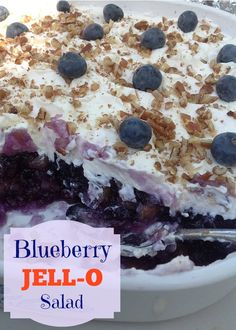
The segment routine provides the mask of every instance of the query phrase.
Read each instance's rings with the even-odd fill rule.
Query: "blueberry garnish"
[[[10,24],[7,28],[6,33],[6,37],[9,38],[14,38],[20,35],[25,32],[29,32],[29,30],[27,26],[21,23],[17,22]]]
[[[137,69],[134,74],[133,79],[133,85],[135,89],[138,89],[144,91],[150,90],[154,90],[159,88],[162,82],[162,74],[155,66],[148,64]]]
[[[89,41],[92,40],[102,39],[104,35],[103,27],[101,25],[94,23],[89,25],[84,29],[84,30],[82,34],[82,38]]]
[[[9,15],[9,12],[7,8],[3,6],[0,6],[0,22],[4,21]]]
[[[196,14],[192,11],[184,11],[179,17],[178,22],[178,26],[182,31],[186,33],[194,31],[198,23],[198,18]]]
[[[223,47],[220,51],[217,57],[217,61],[218,63],[222,63],[235,62],[236,64],[236,46],[232,44],[228,44],[224,46]]]
[[[65,13],[70,12],[70,5],[68,1],[62,0],[58,2],[57,5],[57,9],[59,12],[63,12]]]
[[[234,76],[228,75],[222,76],[216,84],[216,91],[220,99],[226,102],[231,102],[236,101],[236,79]]]
[[[115,21],[119,21],[124,17],[124,13],[122,9],[118,6],[114,4],[109,4],[105,6],[103,12],[104,18],[107,23],[111,20],[117,22]]]
[[[141,45],[144,47],[152,50],[157,49],[164,47],[166,40],[166,38],[164,32],[158,28],[150,28],[142,34],[141,39]]]
[[[87,69],[87,64],[84,58],[81,56],[77,54],[72,52],[68,52],[63,55],[59,60],[58,65],[58,70],[61,75],[65,78],[73,79],[78,78],[82,76],[86,73]]]
[[[211,152],[213,157],[218,164],[229,167],[234,166],[236,166],[236,133],[232,133],[229,132],[220,134],[214,138],[211,148]]]
[[[136,149],[143,149],[149,142],[152,136],[152,130],[149,124],[146,122],[138,118],[134,117],[130,117],[122,122],[119,129],[119,134],[121,141],[125,143],[128,147]]]

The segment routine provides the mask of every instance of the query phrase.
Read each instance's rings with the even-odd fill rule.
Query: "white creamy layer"
[[[184,41],[177,45],[177,54],[169,58],[166,53],[167,47],[153,51],[151,55],[146,57],[138,53],[136,49],[128,47],[122,40],[124,34],[131,31],[137,34],[143,33],[134,28],[135,23],[144,20],[154,24],[161,22],[162,18],[151,15],[140,15],[128,16],[121,22],[114,23],[109,33],[104,40],[87,42],[76,36],[70,40],[65,42],[62,48],[62,52],[71,51],[81,51],[87,44],[91,44],[93,49],[100,45],[102,52],[97,55],[95,60],[87,58],[88,70],[84,76],[74,80],[69,84],[53,69],[48,64],[40,62],[30,68],[28,58],[19,65],[12,61],[12,56],[6,56],[5,61],[1,63],[0,69],[8,72],[7,76],[0,79],[0,87],[11,91],[11,103],[17,105],[23,105],[25,101],[29,102],[33,109],[29,116],[33,119],[37,117],[40,108],[44,108],[51,117],[58,115],[65,121],[75,123],[77,136],[67,148],[68,154],[59,156],[67,162],[72,162],[77,165],[83,165],[85,175],[90,181],[91,196],[95,196],[101,191],[100,187],[108,185],[111,178],[119,180],[123,185],[121,193],[124,199],[134,199],[133,188],[141,190],[154,195],[170,208],[173,215],[177,211],[184,212],[191,208],[195,213],[215,215],[219,214],[228,219],[236,219],[236,198],[234,194],[229,195],[226,188],[222,186],[218,187],[208,186],[199,188],[199,184],[184,182],[180,179],[172,183],[166,180],[165,167],[165,161],[169,159],[171,151],[167,144],[164,152],[160,152],[154,145],[154,138],[151,151],[140,151],[129,149],[127,157],[123,159],[116,153],[112,146],[120,140],[114,126],[106,127],[100,127],[97,122],[105,115],[110,115],[121,121],[120,112],[132,113],[130,102],[121,101],[120,95],[136,95],[136,103],[150,111],[154,96],[150,93],[135,90],[129,87],[125,87],[115,82],[113,74],[101,73],[104,57],[109,56],[117,65],[122,59],[134,61],[123,71],[122,78],[131,84],[134,71],[141,65],[149,63],[154,65],[163,57],[169,66],[179,69],[184,75],[163,72],[163,81],[161,89],[171,90],[177,81],[187,84],[187,89],[191,94],[199,91],[198,81],[185,73],[190,66],[197,74],[201,74],[203,80],[212,73],[209,63],[215,58],[224,44],[231,43],[236,44],[236,38],[225,35],[223,40],[216,43],[205,43],[197,42],[200,50],[193,56],[188,44],[193,42],[193,33],[184,34],[177,27],[177,18],[174,18],[174,24],[168,29],[168,33],[175,31],[180,33]],[[1,114],[0,118],[1,134],[1,144],[3,146],[5,134],[17,128],[26,128],[31,135],[40,153],[45,154],[52,158],[55,151],[54,142],[57,136],[50,130],[38,131],[35,127],[35,122],[26,119],[22,116],[13,114]],[[160,109],[161,113],[166,117],[172,119],[176,125],[176,141],[190,138],[181,120],[180,113],[184,113],[196,118],[196,110],[202,106],[198,104],[190,104],[185,108],[179,107],[177,98],[172,92],[167,100],[174,103],[170,110]],[[228,103],[218,100],[213,104],[218,104],[218,109],[211,104],[207,105],[207,109],[211,111],[213,123],[217,134],[227,131],[236,131],[236,120],[226,115],[228,111],[235,111],[236,102]],[[46,31],[42,34],[36,35],[32,33],[26,34],[29,44],[40,52],[53,49],[50,43],[53,37],[60,42],[65,41],[67,34]],[[102,13],[102,8],[89,6],[77,8],[84,14],[77,19],[83,22],[89,22],[93,21],[104,25]],[[192,164],[194,173],[203,174],[213,169],[217,165],[208,151],[208,158],[212,161],[211,165],[205,160]],[[88,88],[86,95],[78,98],[81,104],[77,109],[71,104],[73,88],[77,90],[86,84]],[[47,85],[59,90],[62,94],[49,100],[43,95],[39,85]],[[6,26],[13,21],[23,20],[13,10],[8,19],[0,24],[0,32],[5,35]],[[25,24],[29,26],[45,15],[58,16],[55,7],[50,6],[31,21]],[[236,63],[222,64],[221,75],[225,72],[236,76]],[[199,36],[207,36],[215,31],[216,27],[212,22],[210,31],[203,31],[199,26],[205,22],[200,22],[195,32]],[[11,77],[24,79],[25,84],[24,88],[9,84]],[[235,181],[236,169],[229,169],[226,176]],[[111,44],[111,50],[106,51],[102,45],[105,40]],[[181,178],[184,168],[177,166],[177,176]],[[107,155],[106,159],[100,156],[100,151],[105,148]],[[93,83],[99,83],[99,88],[95,91],[91,90]],[[162,166],[162,171],[157,170],[154,165],[158,161]],[[21,50],[20,46],[14,49],[15,57]],[[85,142],[92,143],[91,149]],[[32,80],[36,87],[32,89]],[[86,118],[85,122],[81,122],[81,118]],[[213,138],[209,134],[206,138]],[[111,92],[115,90],[116,96]]]

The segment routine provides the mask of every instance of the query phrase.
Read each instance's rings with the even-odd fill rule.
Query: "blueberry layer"
[[[71,205],[67,211],[67,215],[71,220],[83,222],[95,227],[113,227],[118,234],[134,234],[128,236],[127,244],[139,245],[144,239],[143,234],[145,230],[155,223],[160,222],[170,228],[236,228],[236,220],[226,220],[219,216],[213,218],[209,216],[195,215],[188,209],[189,217],[178,214],[174,217],[170,216],[168,208],[161,205],[150,194],[135,190],[136,202],[122,201],[119,192],[121,185],[113,179],[110,183],[110,187],[105,187],[100,198],[91,205],[85,205],[81,200],[82,195],[85,202],[88,197],[88,182],[83,173],[82,167],[76,167],[56,158],[53,162],[44,156],[39,156],[36,152],[32,153],[26,152],[10,156],[0,155],[0,227],[6,220],[6,211],[24,208],[28,205],[45,206],[55,201],[64,201]],[[139,269],[153,269],[159,264],[167,263],[175,257],[181,255],[187,255],[198,266],[207,265],[219,259],[223,259],[230,253],[236,251],[236,244],[200,241],[191,241],[187,242],[178,242],[166,246],[165,250],[159,251],[155,257],[129,258],[122,258],[122,268],[135,267]]]
[[[78,193],[87,191],[88,183],[83,175],[83,171],[81,167],[76,167],[67,164],[63,161],[59,161],[55,158],[55,162],[50,162],[47,157],[40,156],[36,153],[21,153],[12,156],[0,155],[0,201],[9,209],[20,208],[31,202],[37,201],[39,205],[47,204],[57,200],[64,200],[70,203],[74,203],[78,201]]]

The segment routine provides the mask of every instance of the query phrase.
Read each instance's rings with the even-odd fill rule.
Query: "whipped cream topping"
[[[184,34],[177,27],[177,18],[168,18],[157,17],[153,14],[137,15],[126,15],[122,21],[108,24],[104,22],[101,7],[85,6],[74,7],[71,14],[59,14],[51,4],[42,11],[28,18],[13,12],[1,25],[0,97],[2,104],[0,120],[1,134],[0,145],[3,149],[7,135],[15,129],[25,129],[31,136],[39,154],[46,154],[52,160],[55,152],[67,162],[83,166],[85,176],[90,180],[90,199],[96,198],[101,192],[103,186],[108,186],[111,178],[115,178],[123,184],[121,195],[124,200],[134,200],[133,188],[152,194],[171,210],[172,214],[178,211],[186,213],[190,209],[195,213],[214,216],[218,214],[227,219],[236,219],[235,168],[222,168],[212,159],[208,146],[214,136],[225,131],[235,131],[236,124],[235,113],[235,102],[227,103],[218,99],[214,87],[214,81],[224,74],[236,75],[236,63],[218,64],[213,62],[222,46],[229,43],[236,44],[236,39],[222,33],[214,23],[207,20],[200,20],[197,29],[192,33]],[[153,113],[160,122],[154,130],[152,141],[146,150],[133,150],[121,144],[117,131],[117,126],[126,116],[134,114],[148,120]],[[148,63],[157,65],[163,73],[163,82],[158,92],[151,93],[134,90],[132,83],[133,72],[140,66]],[[68,82],[57,73],[56,64],[61,55],[69,50],[80,53],[87,60],[88,70],[84,77]],[[165,31],[168,43],[164,48],[150,52],[140,48],[138,38],[146,26],[160,26]],[[66,122],[71,135],[62,151],[54,146],[58,137],[58,132],[45,122],[55,121],[55,117]],[[101,23],[106,33],[102,41],[84,41],[79,36],[83,28],[91,22]],[[15,40],[8,40],[4,38],[7,25],[16,20],[28,25],[30,32]]]

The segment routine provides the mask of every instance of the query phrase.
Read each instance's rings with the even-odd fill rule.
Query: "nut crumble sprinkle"
[[[216,63],[216,55],[225,43],[225,37],[221,30],[210,21],[202,20],[196,30],[190,34],[185,34],[177,28],[176,20],[163,17],[158,20],[132,16],[124,18],[122,24],[115,22],[104,23],[100,18],[104,31],[104,39],[95,41],[87,41],[81,38],[81,34],[87,25],[98,20],[96,15],[92,16],[88,11],[74,8],[71,13],[57,13],[36,19],[26,15],[24,21],[29,27],[30,32],[13,39],[0,38],[0,94],[2,125],[8,127],[7,115],[14,116],[17,123],[22,124],[22,120],[29,125],[31,132],[36,125],[35,135],[45,122],[58,115],[68,123],[67,127],[70,134],[78,134],[87,140],[103,147],[108,145],[114,149],[118,158],[139,169],[137,159],[141,157],[145,158],[147,165],[146,171],[167,175],[167,180],[171,183],[191,181],[197,173],[202,173],[204,169],[224,182],[236,177],[226,168],[217,167],[209,152],[209,143],[216,134],[224,131],[224,125],[234,126],[236,117],[235,104],[227,105],[218,98],[215,92],[215,84],[222,75],[236,73],[236,66],[232,63]],[[153,131],[152,141],[142,150],[132,150],[119,141],[116,129],[122,121],[129,116],[135,116],[149,123]],[[57,64],[60,57],[69,50],[80,54],[87,60],[88,70],[83,78],[71,80],[62,78],[57,71]],[[134,71],[144,64],[152,64],[161,70],[163,77],[162,86],[157,90],[144,92],[133,89],[132,78]],[[142,33],[152,27],[157,27],[163,30],[166,36],[166,47],[152,51],[141,46],[140,38]],[[67,155],[67,150],[57,150],[62,155]]]

